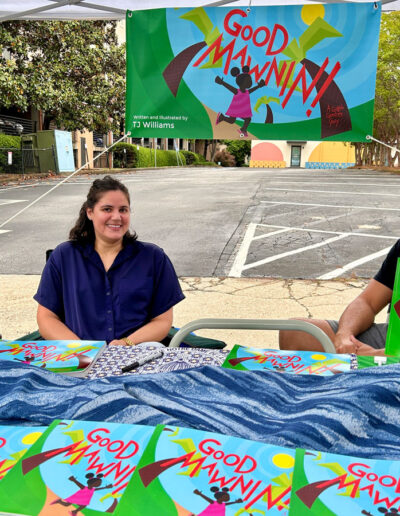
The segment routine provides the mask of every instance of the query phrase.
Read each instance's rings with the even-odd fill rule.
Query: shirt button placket
[[[110,341],[114,339],[113,322],[113,309],[112,311],[113,306],[111,286],[107,276],[106,277],[106,315],[107,341]]]

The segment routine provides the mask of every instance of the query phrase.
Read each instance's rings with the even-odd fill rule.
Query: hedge
[[[187,166],[188,165],[192,165],[199,162],[199,155],[198,155],[193,152],[185,150],[182,150],[181,152],[185,157]]]
[[[114,167],[119,168],[135,168],[137,160],[137,151],[136,146],[123,142],[118,143],[111,149],[113,153],[114,157]]]
[[[114,156],[114,168],[145,168],[154,167],[155,158],[153,149],[143,147],[132,144],[120,142],[114,146],[111,150]],[[172,166],[177,166],[176,150],[157,150],[156,161],[157,167]],[[190,151],[182,150],[179,153],[182,165],[207,165],[211,164],[201,155]]]
[[[120,142],[111,149],[114,155],[114,168],[142,168],[153,167],[155,159],[154,154],[154,150],[127,143]],[[156,161],[156,166],[177,166],[176,152],[174,151],[157,150]],[[185,156],[180,151],[180,158],[184,166],[186,163]]]
[[[20,147],[20,136],[15,136],[0,134],[0,173],[22,173],[22,163]],[[8,151],[12,151],[13,154],[12,159],[12,164],[8,166]]]

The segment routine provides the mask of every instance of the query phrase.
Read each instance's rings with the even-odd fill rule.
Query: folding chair
[[[310,323],[301,320],[279,319],[229,319],[208,318],[204,319],[197,319],[183,326],[175,335],[171,341],[170,347],[178,347],[188,334],[195,330],[207,328],[210,329],[237,329],[260,330],[292,330],[303,331],[312,335],[320,342],[325,352],[336,353],[335,347],[330,339],[321,329]]]

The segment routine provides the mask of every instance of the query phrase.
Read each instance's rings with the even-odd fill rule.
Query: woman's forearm
[[[154,318],[148,323],[128,336],[127,339],[133,344],[138,344],[144,342],[153,342],[151,341],[159,342],[164,339],[167,335],[172,325],[173,319],[173,308],[171,308],[165,312]]]
[[[139,329],[133,332],[125,338],[117,339],[113,340],[109,345],[134,345],[146,342],[160,342],[166,337],[172,325],[173,317],[173,308],[170,309],[154,318],[148,323]]]
[[[72,332],[53,312],[41,306],[38,308],[37,319],[40,335],[46,340],[80,340],[79,336]]]
[[[148,323],[144,326],[137,330],[127,337],[129,341],[134,344],[138,344],[144,342],[150,342],[152,341],[159,342],[165,338],[171,327],[171,323],[161,320],[154,319]]]
[[[46,340],[80,340],[80,338],[73,332],[63,323],[59,320],[49,320],[43,324],[39,324],[39,331],[41,336]]]

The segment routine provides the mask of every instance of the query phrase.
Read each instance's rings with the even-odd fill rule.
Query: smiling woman
[[[173,265],[162,249],[153,244],[138,241],[136,233],[130,234],[130,198],[128,190],[122,183],[108,175],[93,182],[75,225],[70,231],[69,240],[58,246],[52,253],[44,269],[38,290],[34,297],[39,304],[37,316],[40,334],[47,340],[83,339],[88,340],[105,340],[112,345],[134,345],[146,342],[159,342],[166,336],[172,324],[173,306],[184,298]]]

